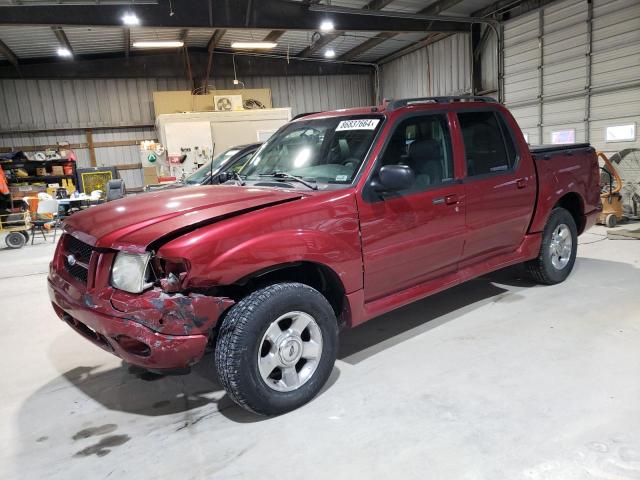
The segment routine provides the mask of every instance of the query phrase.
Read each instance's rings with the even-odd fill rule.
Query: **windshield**
[[[209,178],[211,171],[215,172],[222,167],[234,156],[241,150],[238,149],[231,149],[222,153],[213,159],[213,160],[206,163],[185,179],[184,183],[192,185],[198,185],[204,183]]]
[[[307,181],[328,184],[350,184],[362,163],[383,120],[382,116],[351,116],[304,120],[290,123],[270,138],[239,173],[247,180],[259,180],[271,176],[285,182],[289,182],[286,176],[298,177]]]

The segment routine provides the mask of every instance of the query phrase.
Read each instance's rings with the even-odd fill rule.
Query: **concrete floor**
[[[580,239],[579,257],[573,275],[563,284],[552,287],[533,286],[515,268],[473,281],[377,319],[343,335],[340,357],[329,383],[319,397],[298,411],[275,418],[258,418],[233,405],[217,382],[209,357],[189,376],[157,378],[126,367],[116,358],[91,345],[57,319],[49,305],[45,287],[46,268],[54,246],[42,243],[18,251],[0,250],[0,353],[0,479],[150,478],[211,479],[261,478],[502,479],[640,479],[640,240],[605,240],[603,228],[596,227]]]

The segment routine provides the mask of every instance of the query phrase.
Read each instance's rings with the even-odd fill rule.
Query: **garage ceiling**
[[[231,43],[238,41],[256,41],[268,39],[278,42],[277,47],[267,53],[273,54],[323,59],[327,49],[335,50],[337,59],[361,62],[376,62],[425,38],[428,33],[439,32],[468,31],[469,25],[446,22],[433,22],[430,30],[411,26],[412,32],[391,29],[396,25],[407,27],[407,21],[373,17],[358,17],[358,30],[337,31],[322,35],[313,30],[300,30],[289,27],[300,27],[299,19],[285,19],[283,29],[261,28],[206,28],[188,25],[190,11],[186,11],[188,2],[174,0],[171,6],[175,14],[166,23],[184,23],[179,26],[147,26],[125,27],[121,25],[95,25],[100,11],[121,11],[125,7],[137,12],[144,8],[161,9],[167,2],[163,0],[156,1],[114,0],[70,1],[0,0],[0,62],[5,64],[57,60],[57,51],[65,37],[75,59],[142,55],[150,52],[131,48],[133,42],[141,40],[184,40],[188,49],[205,50],[212,46],[218,51],[231,51]],[[477,13],[495,2],[490,0],[333,0],[330,5],[339,7],[466,17]],[[86,23],[80,18],[71,19],[67,13],[72,5],[75,12],[87,11]],[[312,0],[300,0],[294,4],[305,8],[305,19],[312,15],[306,10],[309,3],[328,3]],[[363,18],[373,25],[386,29],[369,31],[361,26]],[[247,0],[229,8],[246,10],[252,0]],[[274,2],[281,4],[282,0],[258,1],[261,9]],[[209,18],[216,22],[215,0]],[[202,16],[192,15],[195,24],[203,22]],[[61,22],[62,26],[49,23],[53,18]],[[141,13],[140,17],[143,25],[147,17]],[[258,18],[253,22],[259,24],[262,19]],[[324,14],[316,13],[317,18]]]

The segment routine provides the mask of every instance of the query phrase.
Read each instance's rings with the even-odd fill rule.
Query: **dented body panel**
[[[224,185],[214,187],[208,186],[194,187],[182,190],[171,190],[148,193],[103,204],[75,214],[65,221],[65,230],[89,245],[100,248],[110,248],[135,252],[144,252],[147,246],[171,233],[183,230],[189,230],[199,225],[210,223],[220,219],[302,197],[301,192],[293,192],[282,189],[248,189]]]
[[[91,281],[84,283],[67,272],[63,265],[68,239],[66,234],[59,243],[56,256],[51,264],[48,281],[49,295],[56,313],[75,330],[93,343],[131,363],[155,370],[179,370],[187,368],[199,361],[205,351],[211,332],[222,313],[234,303],[232,299],[205,295],[193,292],[185,293],[167,293],[156,287],[139,294],[132,294],[115,289],[109,285],[109,276],[104,273],[110,269],[114,254],[93,251],[91,261],[93,268]],[[126,336],[127,342],[121,341]]]
[[[268,271],[303,263],[318,266],[337,282],[344,323],[349,327],[493,270],[536,258],[540,250],[541,232],[554,206],[568,195],[579,200],[580,211],[575,213],[583,230],[593,223],[599,197],[597,162],[591,149],[554,152],[550,160],[531,152],[510,113],[501,105],[483,102],[456,102],[448,104],[418,104],[392,110],[376,109],[374,114],[384,116],[383,124],[351,186],[313,190],[296,184],[295,188],[264,186],[207,186],[149,193],[108,203],[70,216],[49,271],[49,291],[55,312],[82,336],[129,362],[154,370],[183,369],[200,360],[216,326],[235,301],[228,292],[240,290],[251,278]],[[393,131],[408,116],[434,113],[445,115],[451,135],[454,181],[418,192],[372,200],[366,193]],[[466,171],[464,138],[456,115],[468,109],[476,111],[488,109],[502,115],[510,129],[519,160],[511,171],[471,179]],[[141,294],[128,293],[111,287],[111,270],[118,251],[152,254],[155,278]],[[304,119],[371,113],[371,108],[320,113]]]

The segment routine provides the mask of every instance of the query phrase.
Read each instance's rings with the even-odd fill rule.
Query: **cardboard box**
[[[39,176],[45,176],[47,175],[46,168],[42,167],[38,167],[37,169],[36,167],[36,175]]]
[[[10,190],[13,200],[18,200],[27,197],[37,197],[38,193],[45,192],[47,187],[44,185],[10,185]]]
[[[58,165],[54,165],[53,167],[52,165],[52,175],[60,176],[64,175],[64,171],[63,166]]]
[[[156,167],[144,167],[143,170],[143,184],[144,186],[157,184],[158,182],[158,178],[157,171]]]
[[[173,113],[192,112],[215,111],[214,96],[241,95],[243,101],[250,99],[254,99],[259,101],[267,108],[273,108],[272,101],[271,89],[267,88],[260,88],[258,89],[241,89],[211,90],[207,95],[192,95],[190,91],[169,91],[153,92],[154,109],[156,117],[162,114]]]

